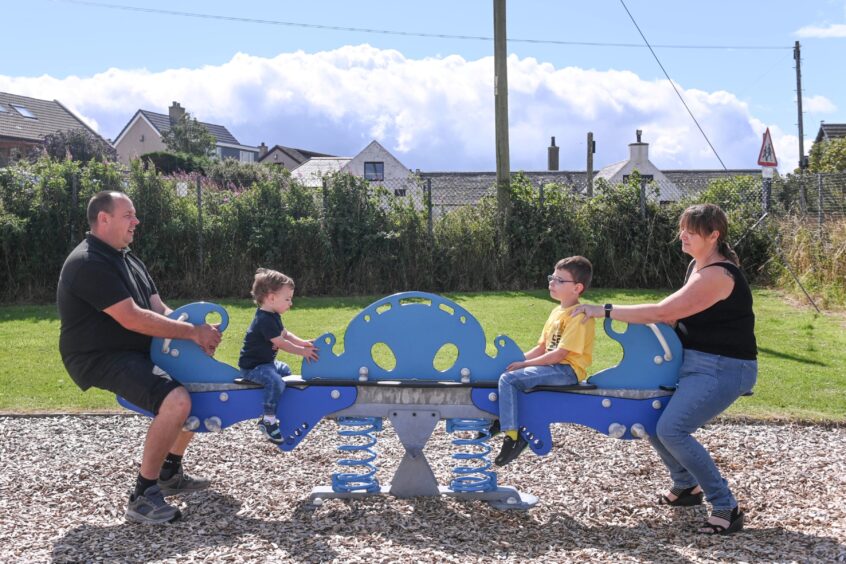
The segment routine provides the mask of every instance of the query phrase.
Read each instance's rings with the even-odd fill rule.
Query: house
[[[258,148],[258,162],[264,164],[269,164],[278,165],[291,170],[296,168],[313,157],[334,157],[334,155],[325,154],[298,148],[288,147],[277,145],[270,149],[262,142]]]
[[[170,129],[171,125],[182,119],[185,114],[185,109],[175,100],[170,107],[167,115],[145,110],[138,110],[122,130],[113,143],[120,161],[126,164],[144,154],[166,150],[166,146],[162,140],[162,135]],[[243,145],[222,125],[200,122],[215,139],[215,155],[219,158],[231,158],[244,162],[254,162],[258,160],[259,148],[251,146]]]
[[[416,175],[380,144],[374,140],[353,157],[313,157],[292,171],[292,175],[308,186],[319,186],[324,175],[338,172],[350,174],[367,180],[374,184],[383,186],[396,196],[413,196],[416,201],[422,201],[422,191]]]
[[[817,135],[815,139],[815,143],[820,143],[818,142],[839,138],[846,137],[846,124],[830,124],[823,121],[820,125]]]
[[[88,126],[79,118],[57,100],[44,100],[8,93],[0,92],[0,167],[26,156],[35,148],[41,145],[46,135],[76,129],[84,129],[101,139],[103,138]]]

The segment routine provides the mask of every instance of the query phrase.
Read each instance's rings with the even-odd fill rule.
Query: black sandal
[[[711,523],[707,519],[698,530],[699,534],[712,535],[725,535],[734,533],[742,530],[744,522],[744,513],[739,510],[737,506],[733,509],[732,509],[728,527]]]
[[[664,494],[659,495],[658,505],[666,505],[680,507],[688,507],[702,504],[703,500],[703,492],[701,491],[693,494],[693,490],[699,486],[693,486],[679,492],[675,500],[672,500]]]

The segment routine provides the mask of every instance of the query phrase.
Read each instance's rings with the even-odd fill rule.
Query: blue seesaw
[[[446,495],[487,501],[499,509],[526,509],[537,503],[537,497],[499,484],[491,463],[488,427],[498,416],[497,380],[507,365],[525,357],[511,337],[499,336],[494,339],[495,356],[486,353],[487,342],[481,325],[467,310],[447,299],[430,293],[408,292],[385,297],[362,310],[350,323],[345,332],[343,353],[335,353],[336,337],[328,332],[315,340],[320,360],[302,365],[302,377],[290,376],[277,412],[285,442],[278,447],[284,451],[294,450],[322,418],[335,419],[342,442],[341,472],[332,475],[332,485],[314,488],[308,505],[315,508],[328,498],[351,498],[389,493],[398,497]],[[552,448],[550,423],[578,423],[618,439],[644,438],[652,434],[676,384],[683,353],[676,334],[667,325],[628,325],[624,332],[616,332],[608,319],[603,326],[608,335],[623,346],[624,356],[619,364],[593,375],[587,382],[573,386],[540,387],[518,395],[520,432],[536,455],[546,455]],[[206,355],[192,341],[153,339],[151,355],[156,365],[186,386],[192,397],[192,409],[184,428],[199,432],[216,432],[244,420],[256,419],[262,415],[262,389],[237,383],[239,370]],[[454,477],[449,486],[439,486],[422,451],[439,421],[445,419],[447,433],[455,433]],[[406,451],[389,485],[378,484],[375,445],[384,420],[388,418]],[[174,311],[170,316],[199,325],[211,312],[221,315],[221,332],[228,326],[228,315],[220,305],[202,302],[189,304]],[[451,366],[439,370],[434,363],[448,349],[457,353]],[[152,415],[118,397],[120,404],[137,412]]]

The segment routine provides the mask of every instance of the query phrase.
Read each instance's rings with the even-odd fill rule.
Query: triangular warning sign
[[[767,128],[763,136],[763,141],[758,160],[758,166],[775,167],[778,165],[769,129]]]

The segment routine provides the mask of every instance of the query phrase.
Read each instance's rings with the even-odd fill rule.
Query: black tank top
[[[757,347],[754,331],[755,318],[752,308],[752,297],[750,288],[741,270],[731,262],[717,262],[704,267],[720,266],[729,271],[734,277],[734,286],[730,295],[703,311],[678,321],[676,331],[684,348],[739,359],[754,360],[757,356]],[[696,261],[692,261],[685,277],[685,284],[693,270]]]

